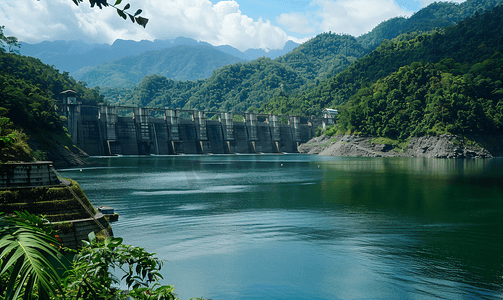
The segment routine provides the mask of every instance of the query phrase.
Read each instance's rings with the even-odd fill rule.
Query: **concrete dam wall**
[[[154,108],[141,108],[117,106],[89,106],[78,104],[60,104],[59,110],[67,119],[67,127],[74,143],[90,155],[96,156],[119,155],[146,155],[201,154],[264,153],[296,153],[298,145],[306,142],[314,136],[316,128],[323,123],[323,119],[314,117],[287,116],[271,115],[219,113],[191,110],[177,110]]]

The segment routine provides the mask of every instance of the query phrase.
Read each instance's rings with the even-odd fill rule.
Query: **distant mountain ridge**
[[[21,42],[20,54],[27,56],[31,56],[39,59],[44,63],[55,66],[59,70],[68,72],[72,74],[85,67],[92,67],[104,62],[128,56],[138,55],[145,52],[180,46],[203,46],[215,49],[243,60],[252,60],[264,56],[274,59],[289,52],[300,44],[288,40],[283,49],[267,51],[260,49],[249,49],[243,52],[229,45],[214,46],[206,42],[199,42],[190,38],[178,37],[174,39],[147,41],[148,40],[137,41],[117,39],[112,45],[93,43],[88,43],[81,41],[46,41],[36,44],[32,44]]]
[[[156,74],[177,80],[194,80],[204,79],[212,75],[213,71],[227,65],[246,61],[207,46],[193,46],[183,45],[158,50],[145,52],[134,56],[129,56],[105,62],[93,67],[86,67],[74,73],[73,76],[76,80],[87,82],[88,86],[93,87],[98,85],[102,87],[118,87],[122,88],[133,87],[139,83],[145,76]]]

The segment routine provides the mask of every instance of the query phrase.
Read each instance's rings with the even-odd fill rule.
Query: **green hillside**
[[[189,109],[193,108],[215,110],[221,109],[243,111],[251,107],[255,107],[272,97],[280,89],[299,91],[301,86],[306,85],[306,80],[292,69],[268,58],[261,58],[254,61],[224,66],[207,79],[195,82],[176,82],[157,75],[145,77],[132,93],[124,98],[125,103],[150,106],[164,106]]]
[[[345,69],[356,60],[364,56],[367,52],[357,40],[357,39],[349,35],[342,35],[327,33],[322,33],[309,41],[299,46],[289,53],[276,59],[276,61],[289,67],[296,71],[311,83],[317,84],[322,81],[337,74]]]
[[[370,86],[378,80],[398,71],[400,67],[409,65],[419,61],[436,63],[450,57],[456,63],[464,63],[468,69],[474,64],[483,62],[497,52],[503,52],[501,41],[503,36],[501,18],[501,7],[497,7],[492,11],[472,17],[453,26],[427,33],[416,33],[402,35],[391,41],[385,41],[374,51],[356,62],[343,72],[325,81],[315,88],[302,94],[290,96],[277,97],[261,107],[261,111],[277,111],[287,104],[290,108],[290,112],[295,113],[315,114],[325,107],[335,107],[345,103],[362,88]]]
[[[26,137],[29,137],[28,142],[32,149],[37,150],[35,157],[41,159],[51,159],[51,154],[57,147],[66,146],[70,151],[73,146],[71,140],[65,131],[61,119],[54,109],[54,99],[60,92],[70,89],[77,91],[79,97],[84,103],[93,104],[100,102],[102,98],[97,91],[86,88],[68,76],[67,72],[60,73],[52,67],[44,64],[34,58],[0,52],[0,148],[2,161],[30,159],[31,152],[26,145]],[[18,150],[12,151],[13,145],[17,145]],[[12,134],[18,135],[15,138]]]
[[[196,108],[200,109],[215,110],[221,109],[225,110],[244,111],[250,109],[257,109],[263,103],[280,93],[298,93],[310,87],[316,86],[319,82],[344,70],[359,57],[366,53],[353,36],[325,33],[317,36],[286,55],[273,60],[264,57],[250,62],[227,65],[217,70],[208,79],[191,82],[174,82],[166,78],[163,79],[157,76],[147,76],[141,82],[131,93],[124,98],[125,103],[152,106],[164,106],[189,109]]]
[[[139,55],[125,57],[100,64],[94,67],[87,67],[76,72],[74,76],[77,80],[85,81],[89,86],[93,87],[98,85],[102,87],[117,87],[121,88],[132,87],[139,83],[143,77],[154,74],[160,75],[177,80],[195,80],[207,78],[217,69],[229,64],[245,61],[212,48],[200,46],[177,46],[160,50],[146,52]]]
[[[435,64],[429,63],[415,63],[404,67],[369,87],[361,89],[346,106],[339,119],[341,132],[348,132],[404,140],[412,136],[435,135],[447,133],[468,136],[476,134],[490,134],[498,132],[503,133],[503,86],[501,81],[503,62],[503,55],[498,52],[490,58],[481,63],[472,65],[466,64],[455,64],[451,58]]]
[[[481,13],[503,3],[503,0],[469,0],[460,4],[452,2],[436,2],[431,4],[412,15],[410,18],[398,17],[385,21],[374,28],[371,32],[361,35],[357,39],[365,49],[373,50],[378,47],[386,39],[390,40],[402,34],[419,31],[425,32],[453,25],[465,18],[470,17],[477,13]]]
[[[372,84],[358,90],[345,105],[340,106],[341,112],[338,131],[379,136],[402,140],[415,136],[445,134],[459,134],[463,136],[490,136],[503,133],[503,42],[503,7],[498,7],[491,11],[477,15],[445,30],[419,36],[405,43],[397,42],[380,46],[381,52],[368,59],[382,60],[382,67],[394,59],[410,57],[420,57],[426,59],[403,66],[396,71]],[[443,52],[444,58],[435,63],[433,61],[441,57]]]

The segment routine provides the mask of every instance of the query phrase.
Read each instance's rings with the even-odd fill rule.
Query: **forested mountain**
[[[243,111],[250,109],[257,109],[260,105],[279,93],[298,93],[309,87],[315,86],[330,75],[335,74],[343,70],[359,57],[364,55],[365,51],[352,36],[326,33],[319,35],[295,49],[286,55],[273,60],[263,57],[250,62],[224,66],[216,71],[208,79],[192,82],[182,82],[176,83],[166,78],[162,79],[158,76],[146,76],[142,81],[129,95],[125,96],[122,103],[134,105],[155,106],[163,106],[190,109],[194,108],[212,110],[222,109],[226,110]]]
[[[458,134],[464,136],[484,135],[489,136],[495,133],[503,133],[503,89],[502,80],[503,55],[498,51],[492,57],[476,64],[457,64],[451,59],[445,59],[438,63],[415,63],[405,66],[371,86],[360,90],[345,107],[345,111],[340,115],[340,131],[385,137],[401,141],[413,136],[448,134]]]
[[[178,82],[156,75],[145,77],[139,85],[135,88],[131,94],[124,98],[125,103],[146,106],[163,106],[189,109],[193,108],[213,110],[221,109],[243,111],[251,107],[257,108],[260,102],[270,98],[281,89],[296,91],[302,86],[306,84],[306,80],[292,69],[268,58],[264,57],[251,62],[225,66],[206,80],[194,82]]]
[[[337,74],[345,69],[352,63],[359,58],[363,57],[367,52],[357,41],[353,36],[347,35],[339,35],[328,33],[324,33],[319,35],[307,42],[301,45],[289,53],[275,60],[293,69],[308,80],[317,84],[322,81]]]
[[[491,11],[466,19],[453,26],[427,34],[421,34],[409,39],[399,39],[383,44],[369,56],[359,61],[349,69],[301,99],[309,99],[320,105],[332,105],[341,104],[338,131],[342,133],[354,133],[385,137],[397,140],[405,140],[413,136],[448,134],[456,134],[477,139],[483,136],[493,137],[503,133],[503,42],[503,7],[496,7]]]
[[[425,32],[455,24],[461,20],[466,18],[493,8],[498,5],[503,4],[503,0],[469,0],[459,4],[452,2],[436,2],[431,4],[412,15],[410,18],[398,17],[385,21],[374,28],[371,32],[361,35],[357,39],[365,49],[373,50],[378,46],[386,39],[390,40],[402,34],[419,31]]]
[[[490,58],[494,53],[503,52],[501,41],[503,34],[501,7],[497,7],[492,11],[482,14],[478,14],[455,25],[428,33],[418,33],[402,35],[391,41],[383,42],[378,48],[368,55],[357,61],[346,70],[338,75],[322,83],[315,88],[300,95],[290,96],[281,95],[263,106],[260,111],[276,111],[288,103],[291,113],[300,113],[313,114],[318,112],[325,107],[333,107],[345,103],[363,87],[368,87],[379,79],[387,76],[394,72],[398,71],[400,67],[419,61],[436,63],[449,57],[456,63],[467,64],[466,68]]]
[[[54,99],[64,90],[73,89],[78,93],[79,99],[88,104],[95,104],[103,100],[96,90],[88,89],[77,83],[66,72],[62,74],[53,68],[40,62],[39,60],[34,58],[0,52],[0,154],[2,160],[26,159],[27,155],[9,154],[10,144],[14,141],[23,143],[23,135],[19,134],[14,140],[8,138],[8,134],[24,132],[29,138],[28,142],[33,149],[38,150],[36,157],[40,159],[56,159],[50,155],[58,145],[65,145],[69,151],[73,147],[72,142],[65,131],[61,119],[54,109]]]
[[[179,88],[171,91],[159,85],[156,91],[144,92],[143,88],[147,86],[151,88],[161,81],[156,77],[156,83],[147,83],[155,77],[149,77],[124,98],[130,104],[139,104],[169,106],[175,108],[184,108],[217,109],[242,111],[250,109],[256,111],[258,106],[260,112],[288,113],[306,115],[317,114],[328,105],[334,106],[345,102],[364,84],[372,84],[379,78],[389,75],[400,67],[422,59],[437,62],[447,53],[446,49],[430,46],[424,46],[429,49],[416,53],[403,52],[410,44],[419,43],[426,35],[419,30],[428,30],[447,24],[452,24],[466,16],[476,14],[499,4],[502,0],[468,0],[462,4],[448,3],[434,3],[419,11],[409,18],[396,18],[381,24],[368,34],[355,38],[351,36],[328,33],[320,34],[287,54],[274,60],[264,60],[224,67],[218,70],[206,80],[196,82],[178,84]],[[397,56],[384,57],[385,63],[377,53],[394,50],[385,48],[399,42]],[[377,44],[384,40],[384,45],[361,60]],[[155,98],[149,100],[142,95],[155,94]],[[437,28],[437,35],[445,34]],[[269,68],[257,67],[271,64]],[[408,32],[395,38],[400,32]],[[246,68],[246,72],[234,71]],[[168,99],[166,103],[162,103],[162,98]],[[345,88],[336,88],[340,83]],[[352,83],[340,82],[348,79]],[[385,39],[396,38],[393,42]],[[335,76],[345,70],[341,76]],[[429,43],[436,43],[437,38]],[[272,69],[277,71],[267,74]],[[457,51],[451,47],[449,51]]]
[[[85,82],[91,87],[98,85],[102,87],[132,87],[139,83],[144,76],[155,74],[161,75],[176,80],[195,80],[207,78],[217,69],[229,64],[244,62],[243,60],[209,47],[193,46],[179,46],[160,50],[146,52],[139,55],[126,57],[103,63],[94,67],[87,67],[80,70],[75,73],[74,78]]]

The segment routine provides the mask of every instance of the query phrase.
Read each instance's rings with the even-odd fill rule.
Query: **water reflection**
[[[444,175],[463,174],[464,176],[479,175],[481,172],[499,174],[497,168],[502,165],[500,159],[451,159],[411,158],[346,158],[331,162],[324,162],[323,166],[330,169],[350,172],[397,173],[418,174],[422,176],[427,175]]]
[[[503,222],[500,217],[503,207],[501,160],[458,160],[404,159],[392,160],[360,160],[347,164],[340,162],[326,164],[322,190],[328,191],[325,197],[336,203],[346,203],[349,207],[395,212],[405,224],[397,223],[395,229],[389,225],[372,227],[372,231],[378,234],[384,232],[394,240],[371,240],[369,250],[388,267],[376,271],[403,283],[409,290],[413,287],[420,295],[451,298],[461,295],[469,295],[479,297],[487,296],[486,288],[500,290],[503,282],[501,275],[503,263],[502,256]],[[392,266],[402,267],[406,265],[406,272],[401,272]],[[403,237],[414,238],[412,243]],[[389,232],[399,234],[399,238]],[[396,262],[397,256],[402,261]]]
[[[77,180],[95,205],[112,204],[121,215],[120,221],[114,224],[114,231],[129,243],[143,246],[163,259],[169,260],[166,283],[174,283],[182,300],[201,295],[215,299],[255,299],[420,298],[500,298],[502,282],[503,225],[500,217],[503,211],[503,160],[442,160],[415,158],[331,158],[302,155],[208,156],[98,159],[107,167],[63,171],[64,175]]]

